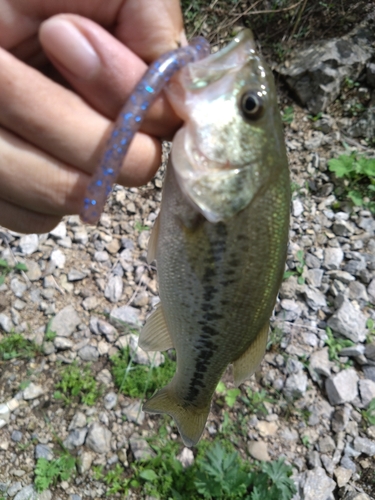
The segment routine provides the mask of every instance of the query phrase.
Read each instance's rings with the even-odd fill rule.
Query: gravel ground
[[[128,467],[130,462],[148,452],[146,438],[157,433],[160,417],[143,415],[139,408],[140,400],[120,394],[114,384],[109,357],[128,344],[137,362],[150,363],[124,325],[139,327],[158,301],[155,268],[145,263],[149,230],[157,214],[161,197],[162,170],[153,181],[141,189],[116,188],[97,227],[83,226],[77,216],[68,217],[49,234],[23,236],[1,228],[0,235],[0,257],[12,265],[25,262],[28,272],[10,271],[0,287],[0,342],[15,331],[40,346],[40,352],[29,359],[17,358],[0,361],[0,404],[0,436],[0,498],[71,499],[104,498],[107,486],[94,478],[92,466],[103,465],[109,469],[119,462]],[[249,459],[274,460],[283,455],[295,468],[294,475],[299,492],[294,499],[325,500],[339,498],[362,500],[375,497],[375,426],[365,423],[362,412],[375,396],[375,341],[367,327],[369,318],[375,319],[375,219],[369,211],[338,201],[326,161],[344,151],[340,127],[352,118],[342,117],[336,104],[319,120],[313,123],[303,110],[294,105],[294,119],[285,129],[293,187],[292,213],[287,268],[294,273],[283,282],[272,322],[273,331],[269,348],[259,372],[241,388],[243,396],[249,388],[256,392],[265,389],[273,402],[264,402],[268,414],[253,414],[239,397],[233,408],[223,408],[215,401],[202,439],[212,439],[222,428],[225,412],[234,426],[226,438],[234,440],[242,455]],[[63,369],[74,361],[81,365],[90,363],[104,391],[93,406],[77,402],[67,405],[53,397]],[[33,489],[35,462],[39,457],[52,458],[58,441],[81,459],[78,475],[37,496]],[[327,325],[339,338],[353,341],[334,361],[329,346],[336,342],[326,335]],[[168,427],[172,439],[179,441],[175,428]],[[292,103],[282,96],[282,108]],[[356,149],[366,152],[366,147],[358,143]],[[231,385],[229,372],[224,378]],[[144,498],[135,494],[128,498]],[[186,449],[183,455],[192,458]]]

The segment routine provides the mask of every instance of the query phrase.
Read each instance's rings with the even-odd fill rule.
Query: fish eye
[[[241,111],[245,118],[252,120],[258,119],[262,114],[264,109],[263,100],[256,92],[252,91],[245,91],[240,100],[240,107]]]

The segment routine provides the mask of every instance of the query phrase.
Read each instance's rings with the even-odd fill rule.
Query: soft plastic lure
[[[134,136],[139,129],[148,110],[175,72],[179,70],[187,64],[201,59],[209,55],[210,49],[208,42],[203,37],[197,37],[192,40],[188,46],[171,51],[165,54],[151,65],[123,107],[115,123],[114,128],[108,140],[97,170],[94,174],[87,189],[82,210],[80,215],[83,222],[95,224],[99,219],[107,198],[118,175],[131,142]]]

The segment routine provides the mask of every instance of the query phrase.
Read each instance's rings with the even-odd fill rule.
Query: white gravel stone
[[[114,303],[118,302],[121,298],[123,291],[123,279],[119,276],[115,275],[111,275],[107,283],[104,293],[105,297],[111,302]]]
[[[357,452],[362,453],[371,457],[375,456],[375,441],[371,440],[367,438],[363,438],[359,436],[357,436],[354,440],[354,448]]]
[[[57,239],[65,238],[67,235],[67,230],[65,222],[62,221],[51,231],[49,233],[51,236]]]
[[[55,337],[53,343],[56,349],[61,350],[65,350],[73,348],[74,342],[68,338],[64,337]]]
[[[140,321],[139,317],[141,312],[137,309],[130,306],[123,306],[112,309],[110,316],[112,320],[119,320],[120,323],[124,323],[128,325],[135,326],[140,326]]]
[[[14,498],[14,500],[38,500],[38,495],[36,491],[35,490],[33,485],[28,485],[21,489]]]
[[[81,320],[73,305],[68,305],[57,313],[50,323],[50,330],[56,333],[58,335],[56,336],[69,337],[75,330],[79,323],[80,325]]]
[[[78,350],[78,356],[83,360],[89,362],[96,362],[99,358],[99,353],[97,348],[93,346],[87,345]]]
[[[312,353],[309,359],[309,365],[308,367],[310,375],[314,381],[318,381],[320,378],[320,374],[328,378],[331,374],[331,363],[329,359],[328,348],[326,347],[322,349]]]
[[[292,212],[294,217],[299,217],[303,212],[304,208],[302,202],[298,199],[294,199],[292,202]]]
[[[359,342],[363,342],[366,338],[367,331],[366,330],[366,324],[367,318],[361,311],[354,307],[352,303],[346,298],[344,298],[341,305],[328,321],[328,325],[331,329],[356,343]]]
[[[110,450],[110,445],[112,434],[110,430],[99,423],[95,422],[90,427],[87,436],[86,441],[86,445],[93,451],[100,454],[108,453]]]
[[[32,383],[30,383],[23,391],[23,398],[26,400],[30,400],[35,399],[37,398],[43,394],[45,390],[42,386]]]
[[[80,244],[86,245],[88,242],[89,241],[87,232],[84,228],[80,227],[78,229],[74,228],[74,232],[73,241],[77,243],[82,243]]]
[[[260,440],[258,441],[249,441],[247,446],[249,454],[256,460],[265,461],[270,461],[270,457],[268,451],[268,444],[264,441]]]
[[[139,425],[142,425],[145,417],[144,411],[143,413],[142,408],[142,404],[137,401],[133,403],[122,409],[122,414],[126,416],[126,417],[129,422],[133,422]]]
[[[129,440],[130,447],[133,454],[136,460],[146,460],[154,457],[155,453],[149,445],[145,439],[138,437],[131,437]]]
[[[302,397],[305,393],[307,388],[307,383],[308,381],[307,376],[304,372],[300,371],[300,372],[293,374],[289,375],[286,381],[283,391],[286,397],[290,399],[294,399]]]
[[[12,329],[13,325],[11,320],[6,314],[2,313],[0,313],[0,331],[2,330],[9,334]]]
[[[194,455],[191,449],[186,447],[184,447],[181,453],[176,457],[180,462],[184,468],[187,468],[194,464]]]
[[[326,380],[326,385],[325,385],[328,397],[331,405],[336,405],[345,403],[353,401],[358,395],[358,382],[359,378],[356,372],[353,368],[349,368],[340,372],[336,375],[331,377]]]
[[[89,471],[91,467],[91,465],[94,459],[94,454],[90,452],[86,451],[83,451],[79,458],[80,458],[78,462],[77,467],[79,474],[83,475]]]
[[[66,257],[64,253],[59,249],[57,249],[51,252],[50,260],[57,268],[62,269],[64,268],[66,260]]]
[[[361,398],[362,404],[364,405],[365,409],[375,397],[375,382],[371,380],[363,379],[359,381],[359,390]]]
[[[20,250],[23,255],[30,255],[37,251],[39,246],[39,239],[37,234],[29,234],[21,237],[19,241],[19,246]]]
[[[27,286],[24,281],[22,281],[17,277],[16,277],[12,279],[10,283],[10,287],[15,296],[21,298],[27,289]]]
[[[148,246],[148,243],[150,235],[150,231],[142,231],[139,235],[138,239],[138,243],[139,247],[143,250],[147,250]]]
[[[322,467],[316,467],[314,470],[307,471],[302,474],[299,486],[301,499],[306,500],[334,500],[334,497],[332,493],[336,487],[335,481],[328,477],[325,471]]]
[[[344,257],[344,253],[340,247],[327,247],[324,252],[324,259],[323,266],[325,269],[334,270],[339,269]]]

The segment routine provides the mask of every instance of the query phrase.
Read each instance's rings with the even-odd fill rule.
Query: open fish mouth
[[[193,144],[188,132],[184,126],[176,134],[174,140],[174,148],[172,152],[172,162],[176,175],[177,181],[181,189],[188,199],[202,214],[208,221],[214,223],[227,220],[246,207],[251,201],[263,182],[261,177],[256,159],[247,165],[233,165],[227,158],[222,162],[213,160],[203,153],[196,144]]]

